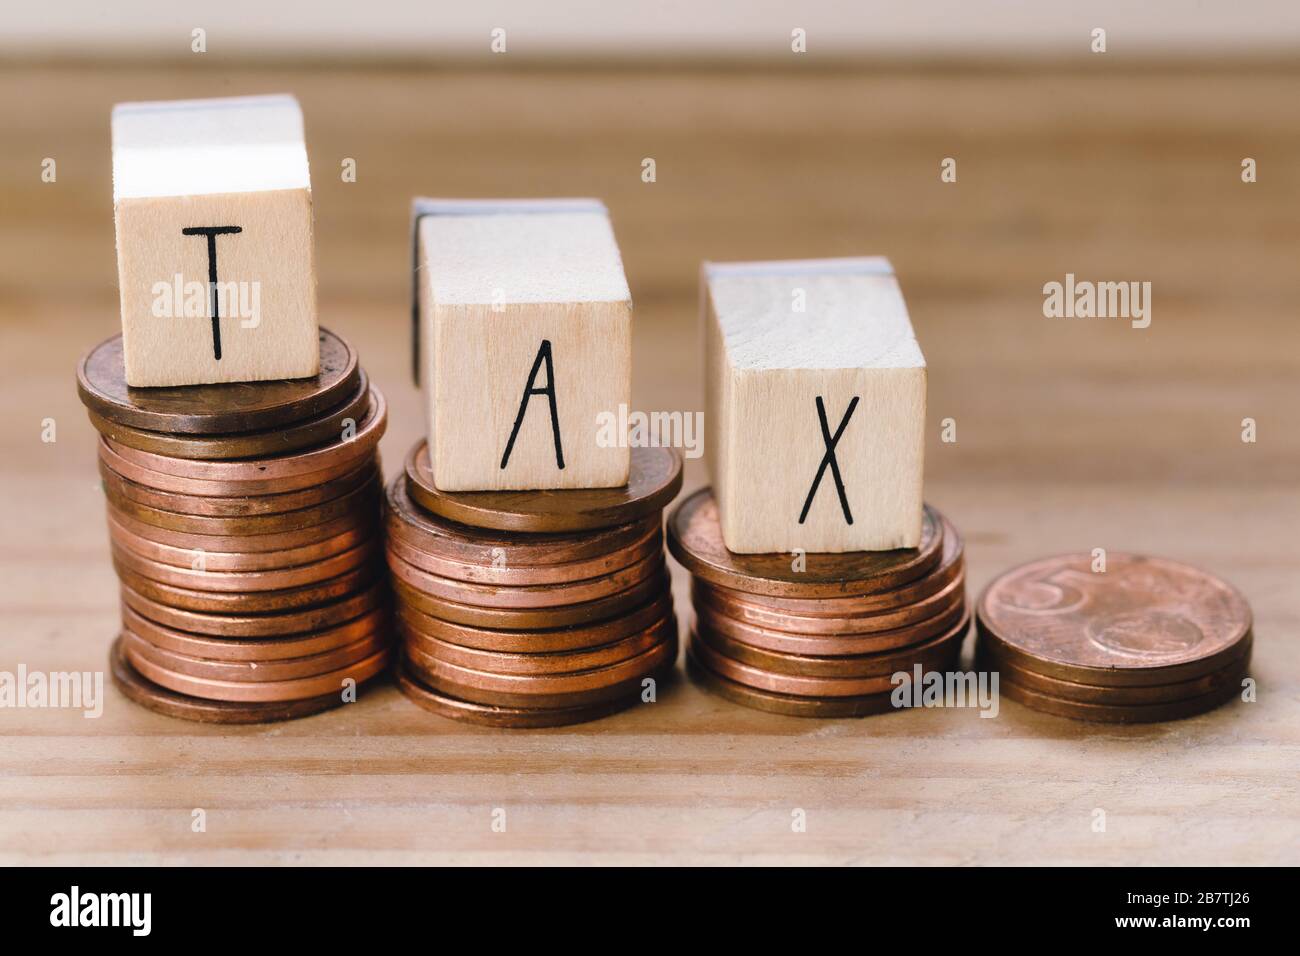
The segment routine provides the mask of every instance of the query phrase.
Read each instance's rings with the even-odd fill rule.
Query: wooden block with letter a
[[[319,362],[311,192],[301,112],[293,96],[275,96],[117,104],[112,113],[114,203],[126,382],[132,386],[168,386],[301,378],[317,374]]]
[[[706,343],[706,384],[710,466],[726,546],[736,553],[873,551],[917,546],[921,531],[926,369],[892,266],[881,257],[803,261],[703,264],[702,309]]]
[[[429,453],[434,485],[445,491],[560,489],[618,487],[628,482],[630,459],[626,441],[611,442],[602,422],[630,400],[631,300],[620,257],[605,207],[595,200],[416,200],[413,207],[417,373],[427,400]]]

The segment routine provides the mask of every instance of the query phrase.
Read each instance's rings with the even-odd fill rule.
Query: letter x
[[[804,504],[799,519],[800,524],[804,524],[826,468],[831,469],[839,500],[846,522],[851,525],[853,521],[835,451],[836,446],[848,423],[859,401],[858,395],[853,397],[833,436],[830,433],[824,402],[822,396],[816,396],[816,404],[822,436],[826,450]]]
[[[218,281],[216,239],[217,235],[242,233],[242,226],[213,226],[211,227],[187,227],[182,229],[182,234],[187,236],[202,235],[207,237],[208,280],[211,297],[211,325],[213,341],[214,359],[219,361],[222,357],[219,320],[220,320],[217,285]]]

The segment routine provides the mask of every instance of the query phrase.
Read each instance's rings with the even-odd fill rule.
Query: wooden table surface
[[[420,403],[408,377],[406,227],[409,196],[597,195],[609,202],[636,304],[634,398],[637,409],[698,410],[703,404],[695,287],[699,260],[884,254],[893,258],[931,371],[927,494],[966,534],[972,596],[1004,568],[1039,555],[1098,547],[1156,553],[1200,565],[1236,583],[1255,608],[1258,699],[1190,720],[1137,728],[1090,725],[1038,714],[1006,700],[995,720],[971,710],[928,710],[843,722],[783,718],[736,707],[679,677],[653,705],[575,729],[511,733],[464,726],[423,713],[387,685],[332,713],[269,727],[217,728],[162,718],[128,703],[110,686],[100,719],[60,710],[0,710],[0,862],[335,863],[1300,863],[1300,342],[1296,256],[1300,218],[1300,72],[1286,65],[1140,66],[1109,55],[1054,66],[694,67],[400,67],[305,65],[272,69],[205,58],[158,66],[10,64],[0,69],[0,472],[5,513],[0,548],[1,670],[103,670],[118,608],[90,430],[73,388],[74,361],[118,326],[108,133],[109,106],[119,100],[294,91],[304,104],[314,181],[321,320],[350,337],[392,406],[383,450],[390,474],[421,429]],[[1116,320],[1047,320],[1041,287],[1069,272],[1083,279],[1151,281],[1153,325],[1142,331]],[[957,158],[958,182],[939,182],[942,158]],[[939,442],[939,421],[956,419],[958,442]],[[1259,182],[1241,182],[1242,158],[1257,159]],[[357,160],[358,182],[339,181],[344,157]],[[1257,443],[1239,440],[1244,417],[1258,421]],[[657,160],[657,183],[640,181],[642,158]],[[57,182],[41,183],[43,158],[57,160]],[[674,579],[681,617],[687,617],[684,575]],[[690,462],[688,489],[704,481],[702,461]],[[193,809],[206,810],[206,833],[191,832]],[[41,441],[43,419],[55,420],[57,441]],[[806,833],[792,831],[794,810],[807,812]],[[493,831],[494,809],[506,810],[506,832]]]

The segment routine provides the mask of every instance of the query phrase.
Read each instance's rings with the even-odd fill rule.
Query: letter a
[[[531,397],[538,395],[546,395],[549,400],[550,414],[557,466],[561,471],[565,468],[559,427],[551,344],[550,340],[543,340],[534,361],[512,430],[500,464],[502,471],[506,468],[516,439],[526,413]],[[546,368],[546,387],[538,388],[535,384],[538,373],[544,360]]]

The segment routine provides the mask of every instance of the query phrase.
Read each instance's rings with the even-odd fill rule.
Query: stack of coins
[[[405,471],[386,489],[387,556],[395,599],[397,628],[404,644],[397,678],[404,693],[419,705],[443,716],[498,727],[548,727],[593,720],[640,701],[646,678],[660,678],[675,665],[678,635],[663,552],[662,511],[680,489],[682,461],[670,448],[633,449],[630,482],[623,488],[555,491],[447,493],[434,488],[426,445],[421,441],[408,456]]]
[[[120,335],[93,349],[78,366],[78,391],[101,438],[97,446],[114,564],[121,586],[121,633],[111,652],[111,672],[125,695],[157,711],[198,720],[239,723],[299,717],[342,703],[350,690],[385,669],[391,640],[382,570],[379,507],[382,484],[377,445],[386,425],[386,406],[344,339],[321,330],[321,373],[312,379],[165,388],[127,388],[124,378]]]
[[[836,554],[735,554],[725,548],[713,493],[707,487],[682,501],[668,520],[669,551],[693,575],[692,592],[695,619],[687,661],[692,673],[701,683],[739,704],[793,716],[846,717],[885,712],[893,708],[894,674],[950,670],[955,666],[968,625],[962,541],[956,529],[933,508],[924,509],[922,539],[917,549]]]
[[[1093,721],[1127,723],[1162,721],[1194,715],[1222,705],[1239,693],[1248,672],[1252,642],[1252,614],[1243,596],[1230,585],[1200,570],[1165,559],[1110,553],[1101,565],[1091,553],[1044,558],[1009,571],[988,585],[977,606],[977,663],[999,673],[1000,692],[1026,706],[1057,715]]]

